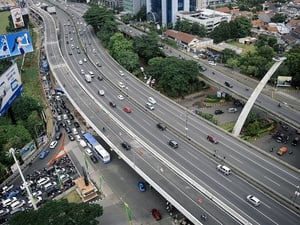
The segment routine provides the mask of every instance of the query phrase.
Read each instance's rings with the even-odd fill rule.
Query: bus
[[[99,158],[100,158],[103,163],[107,163],[110,162],[110,155],[108,151],[104,149],[104,147],[95,139],[93,135],[87,132],[83,134],[84,137],[88,143],[88,144]]]

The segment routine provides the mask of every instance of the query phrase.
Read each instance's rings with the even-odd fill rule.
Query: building
[[[123,12],[128,13],[134,15],[138,13],[141,8],[141,7],[146,5],[146,0],[123,0],[122,3],[123,8]]]
[[[191,22],[192,23],[198,23],[204,25],[206,28],[208,33],[210,32],[216,27],[223,21],[230,22],[231,18],[230,14],[217,11],[208,9],[202,9],[195,12],[178,12],[177,14],[177,18],[183,20],[187,20]]]

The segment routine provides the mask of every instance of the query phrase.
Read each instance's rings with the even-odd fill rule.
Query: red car
[[[131,110],[129,106],[126,106],[123,110],[127,113],[131,113]]]
[[[207,137],[207,141],[208,139],[211,143],[218,144],[218,142],[215,137],[214,137],[210,135],[208,135]]]
[[[152,214],[156,221],[161,220],[161,215],[159,211],[157,209],[153,208],[151,211]]]

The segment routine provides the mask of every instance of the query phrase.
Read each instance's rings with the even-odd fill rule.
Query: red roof
[[[188,44],[192,41],[197,38],[196,36],[182,32],[173,30],[167,30],[165,33],[166,36],[173,38],[182,42]]]

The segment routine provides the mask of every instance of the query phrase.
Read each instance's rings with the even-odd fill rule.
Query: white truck
[[[90,74],[85,74],[85,78],[86,82],[90,83],[92,79]]]

